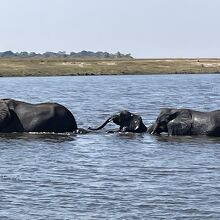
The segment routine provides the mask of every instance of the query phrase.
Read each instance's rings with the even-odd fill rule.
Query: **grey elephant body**
[[[72,132],[77,130],[77,125],[74,117],[70,111],[65,107],[59,104],[55,103],[48,103],[32,104],[24,102],[11,99],[2,99],[0,102],[0,132],[10,133],[11,132],[53,132],[57,133],[68,132]]]
[[[159,134],[163,132],[165,132],[169,134],[170,135],[201,135],[216,136],[220,136],[220,110],[215,111],[205,112],[197,111],[189,109],[176,109],[166,108],[168,109],[163,109],[153,125],[152,126],[148,128],[148,132],[154,134]]]

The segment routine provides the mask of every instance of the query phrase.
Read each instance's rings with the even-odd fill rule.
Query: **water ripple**
[[[104,131],[85,135],[61,134],[0,134],[0,219],[7,219],[169,219],[220,219],[220,178],[219,174],[220,170],[220,138],[151,136],[147,134],[109,134],[104,132],[117,127],[109,124]],[[110,114],[124,109],[128,109],[141,115],[146,125],[154,120],[162,107],[177,107],[194,108],[202,110],[220,109],[219,87],[220,79],[219,75],[189,75],[165,76],[120,76],[80,77],[0,78],[1,94],[2,98],[12,98],[35,102],[51,101],[60,103],[68,107],[74,114],[80,127],[96,126],[104,121]],[[38,91],[42,91],[40,97]]]

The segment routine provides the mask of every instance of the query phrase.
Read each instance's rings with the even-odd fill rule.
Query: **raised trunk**
[[[102,129],[105,125],[112,121],[112,117],[111,117],[107,119],[102,125],[97,128],[92,128],[90,127],[87,129],[92,130],[98,130]]]

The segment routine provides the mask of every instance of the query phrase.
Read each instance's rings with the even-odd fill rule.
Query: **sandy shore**
[[[0,76],[64,76],[87,75],[114,75],[147,74],[187,74],[220,73],[220,59],[151,59],[143,59],[117,60],[88,60],[84,59],[80,60],[60,59],[16,59],[11,58],[7,59],[0,59]]]

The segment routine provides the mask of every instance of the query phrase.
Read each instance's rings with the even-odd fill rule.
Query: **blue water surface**
[[[152,136],[148,134],[110,134],[103,131],[84,135],[64,134],[0,134],[0,219],[165,219],[220,219],[220,138],[194,137],[182,137]],[[220,75],[159,75],[157,76],[106,76],[54,77],[0,78],[0,98],[11,98],[35,103],[44,102],[57,102],[64,105],[72,111],[80,127],[85,128],[100,125],[113,113],[125,109],[141,115],[145,124],[150,124],[160,112],[160,108],[166,107],[189,108],[205,111],[220,109]],[[116,125],[107,125],[106,129],[116,128]]]

